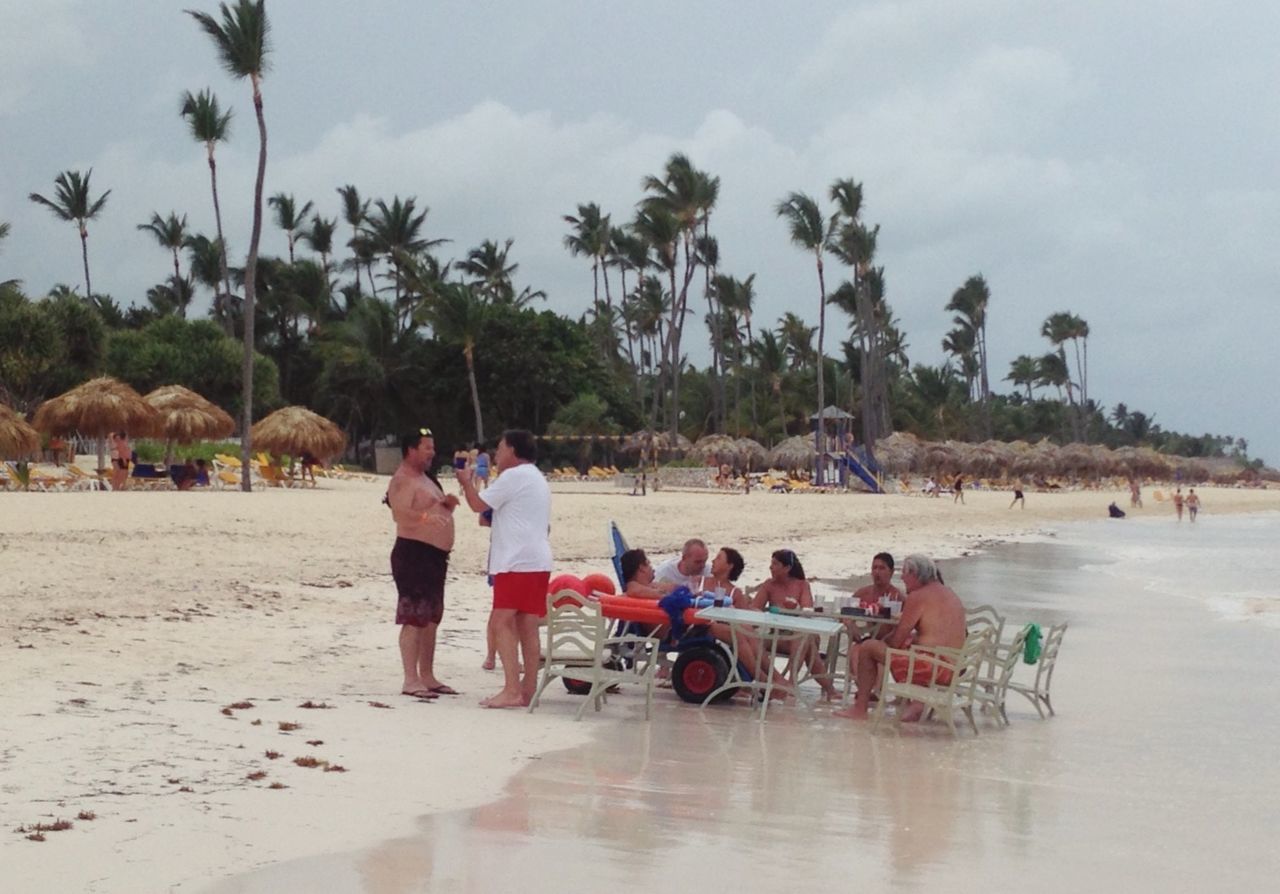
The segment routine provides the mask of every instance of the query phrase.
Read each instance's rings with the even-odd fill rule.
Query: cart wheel
[[[701,704],[711,692],[723,685],[728,676],[728,660],[718,647],[707,646],[690,649],[681,653],[675,662],[671,674],[672,687],[683,701]],[[716,699],[717,703],[730,697],[734,690],[728,690]]]
[[[589,693],[591,689],[591,682],[564,677],[562,681],[567,692],[574,695],[585,695]]]

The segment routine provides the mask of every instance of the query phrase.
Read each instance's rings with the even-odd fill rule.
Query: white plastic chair
[[[1009,681],[1008,688],[1021,694],[1030,700],[1037,710],[1041,718],[1045,719],[1046,708],[1050,717],[1055,714],[1050,699],[1050,687],[1062,640],[1068,625],[1064,623],[1051,626],[1043,642],[1041,653],[1036,665],[1034,681],[1030,685]]]
[[[631,635],[609,636],[609,629],[613,622],[602,615],[600,603],[570,590],[549,594],[542,679],[529,707],[531,713],[538,705],[543,691],[555,678],[567,678],[589,683],[590,688],[576,714],[576,719],[580,720],[588,704],[594,704],[596,712],[602,709],[610,687],[622,683],[640,683],[645,689],[645,719],[650,719],[659,640],[652,636]]]
[[[967,637],[964,646],[959,649],[935,646],[916,647],[906,650],[886,649],[883,676],[873,729],[883,720],[888,701],[895,697],[923,704],[925,711],[921,719],[937,714],[946,721],[953,735],[958,735],[955,723],[955,714],[958,708],[967,719],[975,735],[978,731],[973,715],[975,684],[994,641],[993,628],[986,628]],[[898,682],[892,674],[891,665],[895,657],[905,657],[908,663],[904,681]],[[925,663],[930,669],[928,684],[914,683],[917,665]],[[944,683],[938,682],[944,671],[950,671],[950,678]]]
[[[997,719],[1005,725],[1009,724],[1005,706],[1007,692],[1013,675],[1022,658],[1029,627],[1024,627],[1007,643],[996,643],[989,649],[987,658],[983,663],[975,683],[974,699],[981,707],[990,706],[997,715]]]
[[[967,632],[972,633],[985,627],[995,629],[994,642],[999,643],[1003,638],[1003,633],[1006,620],[994,607],[988,604],[972,607],[965,610]]]

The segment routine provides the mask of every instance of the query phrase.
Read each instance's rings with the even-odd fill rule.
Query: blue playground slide
[[[838,458],[839,463],[855,475],[865,483],[872,493],[883,493],[882,488],[877,480],[852,453],[847,452]]]

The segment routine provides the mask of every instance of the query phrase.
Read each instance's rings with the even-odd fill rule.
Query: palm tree
[[[1016,386],[1025,386],[1027,391],[1027,400],[1031,402],[1034,398],[1032,389],[1039,379],[1039,371],[1036,358],[1023,354],[1014,359],[1010,365],[1010,371],[1005,380],[1010,381]]]
[[[222,320],[224,328],[228,335],[233,334],[231,314],[226,306],[231,297],[231,288],[217,187],[217,167],[215,157],[216,143],[227,141],[230,133],[231,110],[222,113],[218,100],[208,88],[195,95],[189,92],[183,94],[180,115],[188,120],[193,139],[205,145],[210,176],[218,246],[220,253],[220,268],[223,291],[220,295],[215,284],[213,309],[215,316]]]
[[[312,224],[310,229],[299,234],[299,239],[306,242],[312,250],[321,256],[321,266],[327,280],[329,269],[329,257],[332,253],[333,239],[337,224],[337,219],[325,219],[316,214],[312,219]]]
[[[972,333],[973,341],[972,347],[977,369],[977,381],[986,437],[992,437],[989,407],[989,390],[985,323],[990,292],[983,276],[978,274],[968,278],[962,286],[955,291],[945,310],[958,314],[952,319],[956,324],[962,326]]]
[[[476,442],[484,442],[483,424],[475,372],[475,348],[489,311],[485,304],[476,296],[472,284],[448,282],[439,285],[429,300],[422,305],[419,312],[420,319],[431,326],[437,338],[460,345],[465,358],[475,422]]]
[[[136,230],[151,232],[160,246],[171,251],[173,263],[174,277],[180,278],[179,252],[185,245],[187,238],[187,218],[185,214],[179,219],[176,212],[171,212],[166,220],[157,213],[153,213],[150,223],[136,225]]]
[[[370,202],[366,200],[361,200],[357,187],[353,185],[346,185],[337,189],[343,203],[343,219],[352,227],[353,235],[347,246],[353,249],[353,265],[356,275],[356,285],[359,290],[360,264],[367,264],[372,294],[376,297],[377,293],[373,280],[372,265],[372,252],[364,252],[369,258],[362,257],[362,251],[357,249],[357,242],[362,250],[368,248],[367,240],[362,237],[361,229],[366,220]]]
[[[563,243],[573,256],[585,256],[590,258],[593,280],[593,305],[599,302],[599,285],[601,269],[610,251],[611,228],[609,215],[603,214],[597,203],[577,204],[577,215],[564,215],[562,219],[573,227],[573,232],[563,237]],[[613,306],[606,274],[605,279],[606,305]]]
[[[11,224],[6,221],[0,221],[0,242],[7,238],[11,230]],[[0,289],[8,288],[10,287],[15,288],[19,285],[21,281],[16,279],[0,281]]]
[[[789,364],[790,369],[794,371],[802,371],[819,358],[814,349],[813,338],[818,328],[809,326],[799,316],[792,312],[786,312],[778,321],[777,337]]]
[[[186,10],[214,43],[220,61],[227,73],[237,79],[249,78],[252,89],[252,97],[259,133],[259,147],[250,242],[245,269],[243,309],[244,350],[242,381],[243,416],[241,425],[242,453],[242,491],[251,491],[252,426],[255,299],[255,289],[262,222],[262,202],[267,156],[267,138],[261,84],[269,52],[269,24],[265,9],[265,0],[237,0],[235,8],[220,2],[221,22],[206,13]]]
[[[813,252],[816,265],[820,293],[817,353],[817,389],[819,421],[825,405],[824,354],[826,294],[823,257],[831,242],[836,221],[834,214],[830,221],[824,220],[816,201],[810,196],[797,192],[792,192],[774,208],[777,215],[787,221],[792,243],[804,250]],[[816,467],[815,481],[820,486],[823,482],[823,463],[819,461]],[[820,457],[822,427],[820,423],[814,439]]]
[[[298,209],[293,194],[278,193],[267,200],[268,205],[274,209],[276,224],[285,232],[287,239],[290,264],[295,262],[294,248],[296,239],[301,232],[305,222],[305,217],[312,209],[313,203],[308,201]]]
[[[397,307],[402,303],[401,280],[405,265],[405,257],[415,255],[430,247],[440,244],[446,240],[425,240],[419,237],[430,209],[424,208],[420,213],[416,212],[416,199],[412,197],[402,201],[399,196],[394,196],[390,206],[380,199],[373,203],[379,213],[375,216],[367,216],[362,232],[370,239],[374,251],[387,257],[393,268],[393,278]]]
[[[94,201],[90,196],[90,180],[92,173],[92,169],[83,175],[78,171],[64,171],[55,178],[55,199],[51,200],[37,193],[29,193],[29,200],[48,207],[58,219],[76,223],[82,244],[82,255],[86,288],[86,297],[92,296],[87,249],[87,222],[96,218],[104,206],[111,190],[105,192]]]
[[[786,360],[784,347],[772,331],[764,329],[759,340],[750,343],[750,348],[758,373],[768,379],[771,389],[778,404],[782,436],[787,437],[787,421],[782,384],[785,371]]]
[[[194,295],[194,287],[191,279],[174,274],[166,281],[150,288],[146,294],[146,299],[159,316],[167,316],[175,314],[185,320],[188,307]]]
[[[500,248],[493,240],[484,240],[481,245],[470,250],[466,258],[455,265],[458,270],[471,277],[474,288],[491,303],[512,303],[514,299],[513,277],[519,266],[517,263],[508,263],[508,255],[514,241],[508,238]]]

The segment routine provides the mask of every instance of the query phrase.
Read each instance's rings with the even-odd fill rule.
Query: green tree
[[[231,318],[228,305],[232,296],[217,184],[217,169],[215,150],[218,143],[227,141],[230,134],[231,109],[223,112],[217,99],[210,89],[205,89],[196,94],[186,91],[182,97],[180,115],[187,120],[193,138],[205,146],[209,170],[217,237],[215,244],[219,253],[219,266],[223,288],[220,293],[214,284],[213,313],[229,336],[233,334]]]
[[[329,259],[333,249],[333,238],[336,231],[337,219],[325,219],[317,214],[313,216],[310,229],[300,233],[299,238],[303,241],[315,252],[321,256],[321,267],[326,279],[329,273]]]
[[[572,256],[584,256],[590,258],[593,282],[593,306],[599,303],[600,274],[611,249],[611,233],[610,216],[603,213],[597,203],[577,204],[577,215],[564,215],[562,219],[573,227],[573,231],[564,237],[563,241]],[[613,306],[606,275],[605,280],[606,305]]]
[[[990,395],[987,362],[986,331],[986,315],[990,297],[990,291],[983,276],[978,274],[968,278],[964,284],[954,292],[945,309],[956,314],[952,321],[972,335],[971,351],[976,365],[976,381],[986,438],[992,437],[990,410]]]
[[[62,220],[76,223],[82,246],[82,256],[87,297],[92,295],[87,248],[88,235],[87,222],[96,218],[104,207],[111,190],[106,191],[96,199],[92,199],[90,193],[90,180],[92,173],[91,169],[82,175],[80,171],[64,171],[55,178],[55,198],[51,200],[37,193],[29,193],[29,199],[50,209],[55,216]]]
[[[172,211],[166,219],[154,211],[150,222],[137,225],[136,230],[149,232],[154,236],[158,244],[171,252],[173,264],[173,277],[181,278],[179,255],[187,240],[187,218],[185,214],[180,218]]]
[[[437,338],[459,345],[465,359],[475,423],[475,442],[485,442],[484,429],[475,370],[475,351],[486,321],[488,307],[478,298],[471,284],[450,282],[441,284],[420,310],[421,321],[430,325]]]
[[[353,251],[353,259],[349,262],[356,275],[356,288],[360,289],[360,270],[362,265],[367,268],[372,294],[376,297],[377,293],[372,266],[374,259],[374,253],[368,238],[362,234],[362,229],[368,216],[369,201],[361,199],[358,189],[353,185],[346,185],[337,189],[343,203],[343,220],[352,227],[353,237],[347,244]]]
[[[234,9],[224,2],[219,4],[221,22],[206,13],[186,10],[214,43],[220,61],[227,73],[237,79],[249,78],[259,134],[259,147],[250,242],[246,263],[243,308],[244,344],[241,436],[242,442],[242,490],[251,492],[251,477],[254,355],[255,287],[262,222],[262,202],[267,156],[267,137],[261,83],[268,62],[270,28],[264,0],[237,0]]]
[[[1009,374],[1005,377],[1005,381],[1011,381],[1014,385],[1026,388],[1026,397],[1029,402],[1034,399],[1033,386],[1039,381],[1039,368],[1036,358],[1023,354],[1014,359],[1011,363]]]
[[[267,204],[274,209],[275,222],[286,234],[290,264],[295,263],[295,241],[304,229],[306,215],[313,209],[313,203],[308,201],[298,208],[293,194],[278,193],[267,199]]]
[[[836,221],[835,215],[829,220],[824,219],[815,199],[800,192],[793,192],[776,205],[775,213],[787,223],[792,243],[803,250],[813,252],[819,287],[819,321],[817,329],[817,402],[819,415],[825,407],[824,349],[827,295],[825,283],[824,256],[830,246]],[[819,484],[823,484],[823,463],[817,463],[815,481]]]

